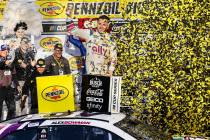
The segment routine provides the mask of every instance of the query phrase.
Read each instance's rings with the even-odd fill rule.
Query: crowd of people
[[[36,77],[45,76],[58,75],[71,74],[71,69],[68,60],[62,56],[63,50],[63,44],[55,44],[52,55],[45,58],[41,58],[37,60],[35,60],[36,51],[29,38],[26,36],[25,31],[27,30],[27,26],[25,22],[21,22],[16,25],[14,30],[15,36],[8,44],[4,44],[0,46],[0,117],[2,120],[2,114],[3,102],[5,101],[8,111],[7,115],[7,119],[10,119],[14,117],[19,115],[23,115],[23,109],[27,106],[28,102],[28,98],[30,95],[30,101],[31,105],[30,112],[24,112],[24,113],[38,113],[37,91],[36,84]],[[92,74],[110,76],[112,75],[116,64],[116,60],[117,56],[116,51],[116,45],[107,31],[109,27],[109,18],[106,16],[100,16],[98,19],[98,25],[96,30],[89,30],[89,33],[85,37],[76,32],[81,32],[81,30],[77,28],[75,31],[74,27],[68,28],[68,41],[76,46],[85,51],[84,57],[85,65],[85,74]],[[85,39],[85,43],[82,43],[78,37]]]

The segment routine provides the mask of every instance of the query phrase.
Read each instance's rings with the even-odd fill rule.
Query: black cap
[[[57,49],[63,50],[63,48],[62,44],[58,43],[56,45],[55,43],[54,50]]]
[[[37,60],[36,66],[39,67],[45,67],[45,60],[40,58],[40,59]]]
[[[9,46],[5,44],[4,44],[0,46],[0,51],[2,51],[9,50]]]

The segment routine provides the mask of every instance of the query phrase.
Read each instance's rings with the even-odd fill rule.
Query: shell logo
[[[56,37],[47,37],[42,39],[41,38],[40,45],[41,47],[48,50],[53,50],[55,44],[59,43],[62,44],[62,43],[61,39],[60,39]]]
[[[55,102],[63,100],[68,97],[69,93],[68,89],[62,86],[56,85],[52,86],[51,86],[44,89],[41,94],[42,96],[45,100]]]
[[[41,9],[40,7],[39,11],[42,15],[49,16],[55,16],[59,15],[63,12],[64,8],[65,7],[61,4],[57,2],[45,2],[47,3],[42,3],[44,4],[40,5]]]

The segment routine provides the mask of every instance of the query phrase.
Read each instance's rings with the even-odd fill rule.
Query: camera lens
[[[12,58],[11,54],[10,56],[9,54],[6,59],[9,60],[13,59]]]

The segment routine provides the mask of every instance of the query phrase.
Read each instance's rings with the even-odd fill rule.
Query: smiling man
[[[108,32],[110,18],[105,15],[101,15],[97,20],[97,26],[96,30],[88,29],[79,29],[74,26],[73,21],[72,23],[71,21],[69,25],[67,25],[69,37],[69,42],[80,48],[82,46],[77,43],[76,44],[75,38],[72,38],[72,36],[78,37],[84,39],[85,43],[84,47],[86,48],[86,68],[87,74],[103,75],[108,76],[112,76],[116,64],[117,58],[116,48],[116,44],[112,38],[111,34],[109,33]]]
[[[49,56],[45,59],[46,63],[46,70],[49,74],[50,75],[59,75],[70,74],[71,72],[70,73],[70,68],[68,60],[64,57],[62,55],[63,48],[62,44],[55,44],[53,54]]]

